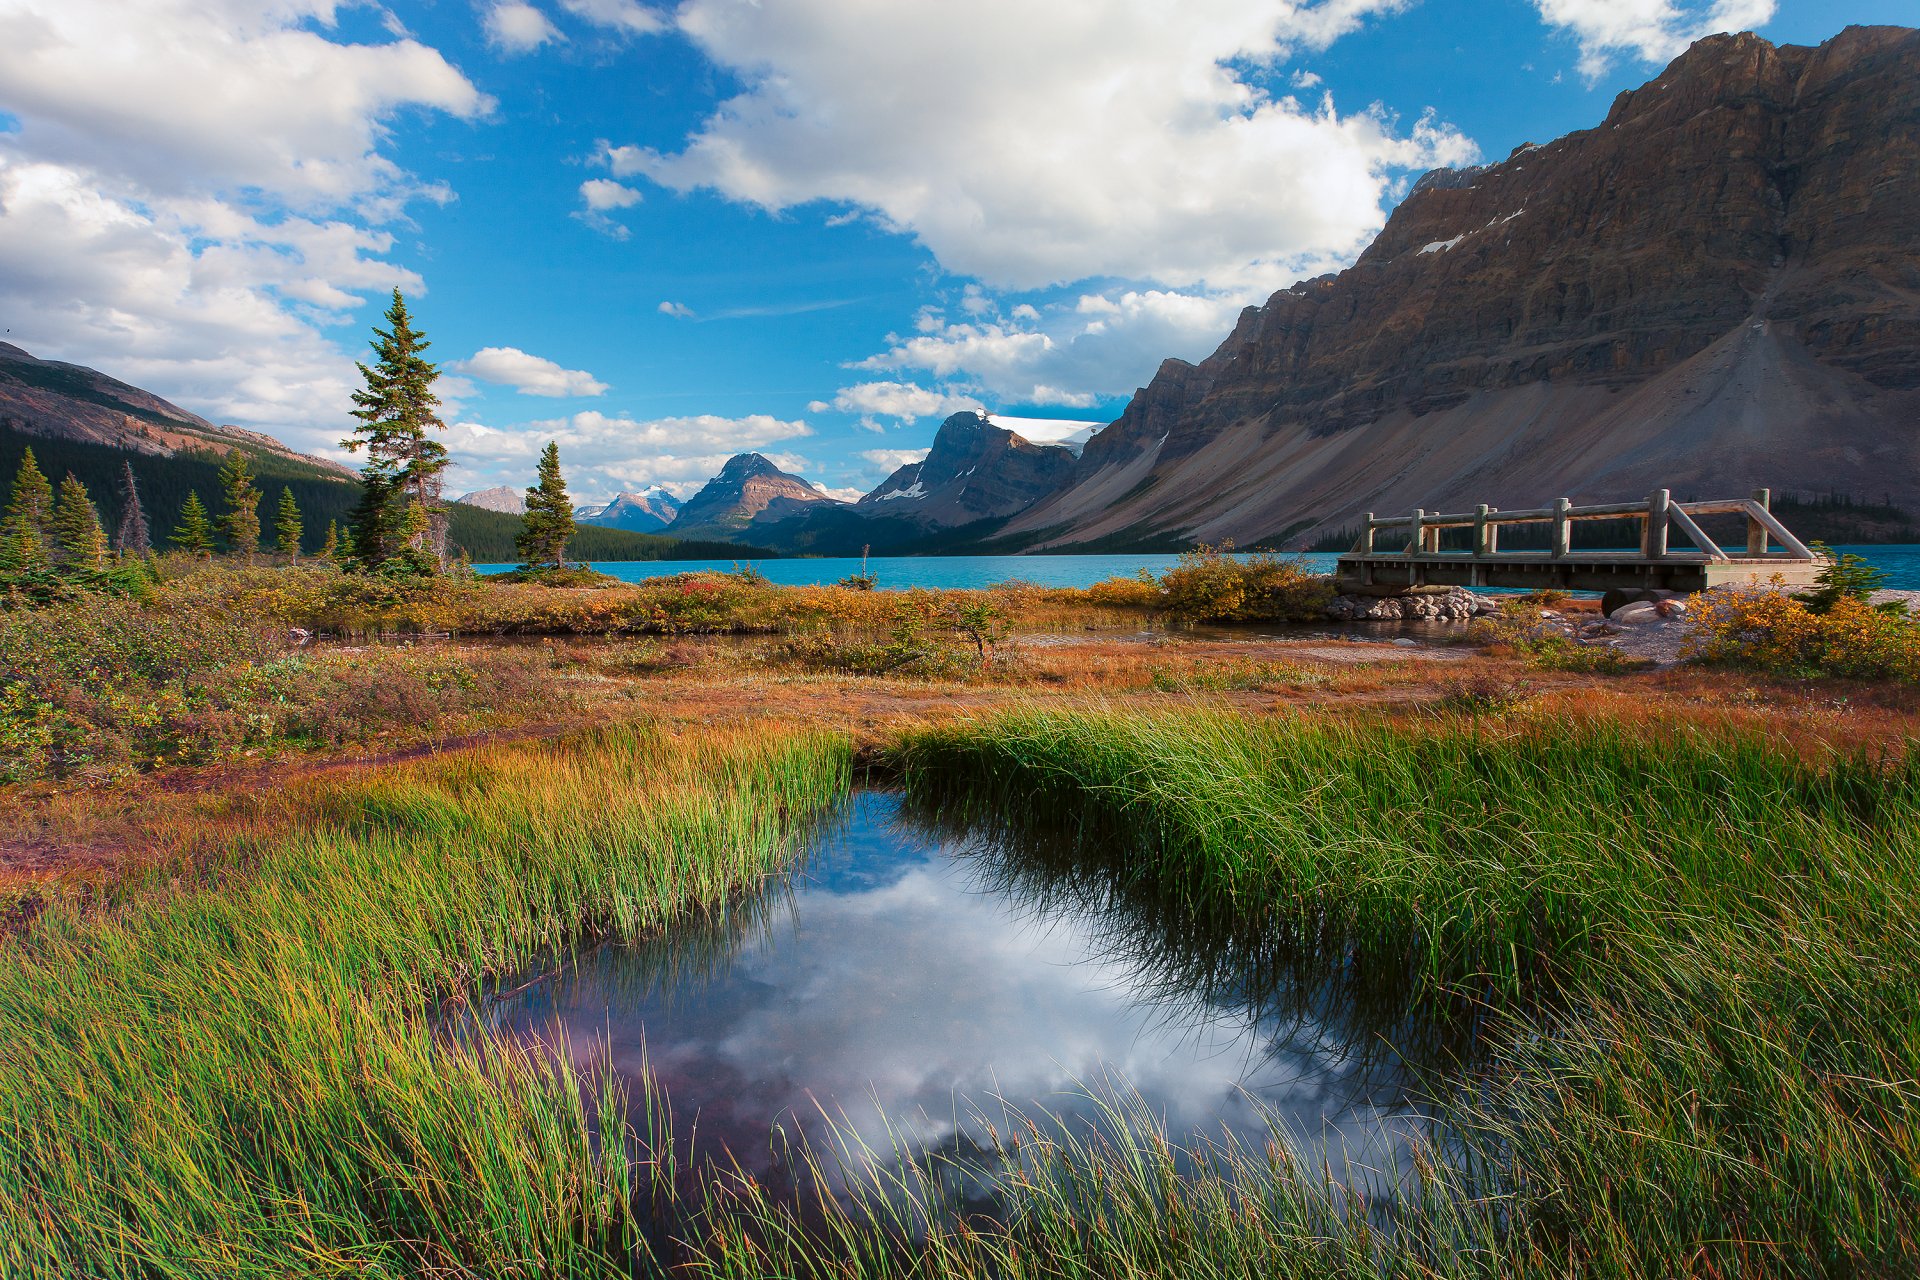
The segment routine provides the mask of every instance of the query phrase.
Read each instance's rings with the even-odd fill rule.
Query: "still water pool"
[[[1156,575],[1176,565],[1177,555],[1032,555],[1028,556],[965,556],[875,557],[865,563],[883,589],[978,589],[1017,579],[1043,586],[1082,588],[1109,578],[1132,576],[1143,570]],[[773,582],[783,585],[828,585],[861,571],[862,561],[852,558],[753,560],[752,567]],[[1888,574],[1887,588],[1920,591],[1920,546],[1886,546],[1837,547],[1860,555]],[[729,561],[627,561],[593,563],[590,567],[626,582],[701,570],[732,571],[736,563]],[[1296,557],[1315,572],[1331,572],[1337,555],[1314,553]],[[513,565],[478,565],[482,573],[505,572]]]
[[[725,922],[689,926],[652,945],[598,947],[492,1006],[494,1028],[629,1078],[636,1096],[647,1073],[666,1091],[676,1132],[722,1145],[751,1173],[770,1163],[771,1133],[842,1145],[852,1136],[876,1150],[974,1151],[987,1121],[1005,1135],[1007,1108],[1102,1131],[1098,1098],[1120,1096],[1152,1116],[1181,1145],[1231,1135],[1259,1152],[1275,1123],[1309,1151],[1358,1176],[1400,1162],[1410,1136],[1427,1128],[1380,1031],[1320,1011],[1269,979],[1271,956],[1127,901],[1094,877],[1036,867],[1006,843],[938,833],[903,820],[897,796],[862,791],[810,844],[794,877],[732,911]]]

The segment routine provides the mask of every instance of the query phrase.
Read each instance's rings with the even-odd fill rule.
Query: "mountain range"
[[[856,502],[841,502],[759,454],[739,454],[683,505],[658,487],[575,512],[597,537],[633,530],[810,553],[1170,549],[1199,541],[1298,547],[1335,540],[1368,512],[1635,499],[1660,486],[1684,496],[1737,496],[1759,486],[1879,502],[1889,528],[1920,500],[1920,31],[1856,26],[1817,48],[1774,45],[1752,34],[1707,37],[1644,86],[1621,94],[1597,127],[1517,149],[1500,163],[1424,175],[1349,269],[1294,285],[1245,310],[1215,352],[1197,364],[1169,358],[1116,419],[1077,448],[1033,443],[971,411],[947,418],[924,459],[901,467]],[[210,471],[234,447],[256,455],[262,477],[343,512],[351,491],[344,469],[238,428],[217,426],[126,383],[0,344],[0,466],[21,444],[131,455],[158,478],[163,465]],[[467,515],[517,522],[522,491],[500,486],[460,498]]]

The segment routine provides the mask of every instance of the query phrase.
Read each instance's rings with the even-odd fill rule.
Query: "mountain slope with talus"
[[[1002,538],[1031,549],[1191,539],[1303,543],[1374,512],[1634,498],[1658,486],[1697,496],[1740,495],[1755,487],[1848,493],[1920,506],[1920,31],[1853,27],[1818,48],[1775,46],[1751,34],[1703,39],[1644,87],[1621,94],[1602,124],[1478,169],[1428,174],[1351,269],[1293,286],[1245,313],[1214,355],[1197,365],[1169,359],[1118,420],[1090,440],[1067,485],[1009,521]]]

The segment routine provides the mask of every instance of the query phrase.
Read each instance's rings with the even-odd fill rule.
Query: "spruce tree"
[[[54,507],[53,489],[39,467],[32,449],[28,447],[23,452],[4,517],[0,519],[0,565],[11,571],[46,567],[50,561]]]
[[[245,557],[250,565],[259,547],[261,523],[259,509],[262,494],[255,485],[248,458],[237,448],[229,452],[218,474],[225,510],[217,523],[226,540],[228,553]]]
[[[95,571],[103,567],[107,549],[107,539],[85,485],[70,471],[60,485],[53,520],[54,532],[60,563],[85,571]]]
[[[214,549],[214,526],[202,501],[196,491],[190,490],[182,509],[181,522],[169,539],[180,550],[195,556],[210,559]]]
[[[542,453],[538,469],[538,483],[526,491],[526,509],[521,530],[516,537],[516,549],[530,567],[544,564],[563,565],[566,543],[576,529],[572,506],[561,471],[556,442],[549,442]]]
[[[289,486],[283,486],[283,492],[279,500],[275,523],[276,542],[278,550],[289,557],[289,564],[297,564],[300,550],[300,543],[304,530],[300,511]]]
[[[120,481],[121,516],[113,538],[113,549],[121,554],[131,556],[143,556],[150,550],[151,540],[148,523],[141,503],[133,470],[130,461],[123,461],[123,469]]]
[[[446,448],[428,433],[445,429],[435,410],[440,401],[432,389],[440,370],[422,355],[430,344],[415,326],[397,287],[385,316],[389,328],[375,328],[374,365],[359,364],[366,388],[354,394],[356,426],[353,437],[341,443],[351,452],[366,449],[362,509],[356,513],[354,532],[362,565],[373,569],[411,546],[438,567],[445,563],[446,510],[442,497],[443,474],[448,462]],[[419,517],[409,516],[391,507],[419,507]],[[392,541],[401,535],[409,540],[403,545]]]
[[[338,564],[342,558],[340,543],[340,532],[337,520],[329,520],[322,545],[318,553],[320,559]]]

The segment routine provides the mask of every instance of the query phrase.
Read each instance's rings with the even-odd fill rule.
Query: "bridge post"
[[[1363,516],[1363,526],[1359,539],[1358,551],[1365,554],[1372,554],[1375,549],[1375,532],[1373,527],[1374,513],[1370,511]]]
[[[1648,513],[1643,548],[1645,556],[1651,559],[1664,559],[1668,553],[1668,539],[1670,516],[1670,491],[1664,488],[1653,491],[1648,500]]]
[[[1411,517],[1410,526],[1410,537],[1407,546],[1407,554],[1411,557],[1423,553],[1425,549],[1425,532],[1423,521],[1426,514],[1425,510],[1416,508]]]
[[[1751,557],[1764,556],[1767,552],[1769,531],[1755,516],[1749,515],[1747,521],[1747,541],[1746,554]],[[1763,510],[1770,510],[1770,489],[1760,488],[1753,491],[1752,500]]]
[[[1570,552],[1570,542],[1571,524],[1569,513],[1572,505],[1569,499],[1562,497],[1555,500],[1553,510],[1551,553],[1552,558],[1559,559],[1567,557]]]
[[[1475,519],[1473,553],[1477,557],[1490,555],[1489,536],[1493,527],[1489,520],[1490,507],[1483,503],[1477,506]]]

